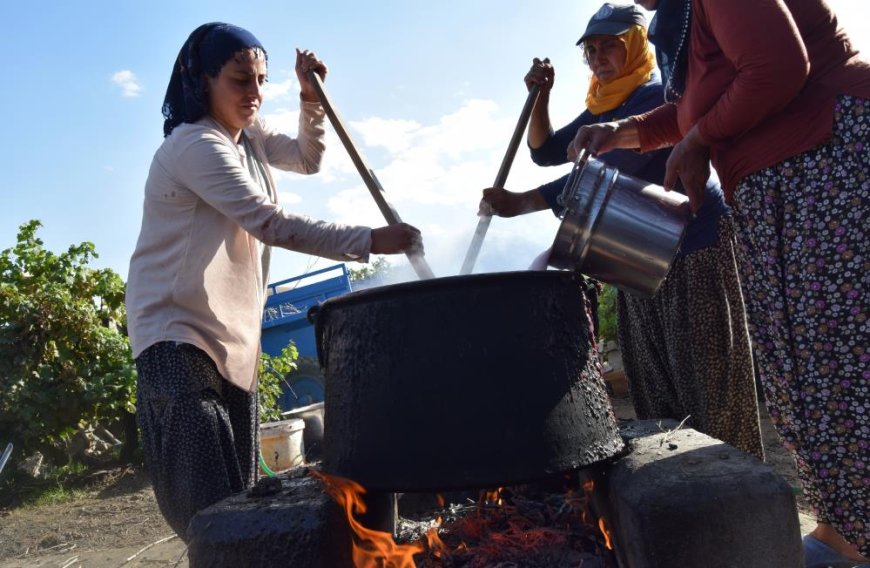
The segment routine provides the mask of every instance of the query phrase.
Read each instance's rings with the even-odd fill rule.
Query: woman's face
[[[635,3],[645,9],[652,11],[656,9],[659,0],[635,0]]]
[[[242,129],[251,126],[256,120],[262,100],[262,88],[267,76],[266,60],[263,51],[248,49],[239,52],[222,67],[216,77],[208,77],[209,114],[223,126],[237,140]]]
[[[605,84],[621,75],[626,62],[627,50],[621,39],[616,36],[590,36],[584,42],[583,47],[585,57],[593,73],[600,82]]]

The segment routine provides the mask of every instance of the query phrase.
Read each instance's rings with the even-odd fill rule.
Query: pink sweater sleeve
[[[782,0],[694,0],[693,5],[696,9],[694,20],[714,38],[725,57],[736,70],[736,76],[714,105],[698,122],[701,136],[713,146],[739,136],[757,125],[768,116],[784,108],[800,91],[808,76],[810,67],[807,52],[793,18]]]
[[[356,260],[367,262],[371,246],[371,228],[363,226],[354,226],[317,220],[290,212],[271,202],[243,165],[231,141],[222,133],[206,127],[195,127],[182,130],[177,137],[180,149],[170,157],[172,174],[180,180],[184,189],[176,192],[189,191],[263,243],[305,253],[341,261]]]
[[[324,140],[325,136],[324,122],[325,118],[325,111],[320,103],[313,103],[301,101],[297,135],[296,139],[271,127],[261,119],[258,125],[269,164],[282,170],[295,172],[303,174],[312,174],[319,171],[325,148]]]

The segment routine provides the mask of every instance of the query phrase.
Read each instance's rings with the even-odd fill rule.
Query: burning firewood
[[[596,524],[589,524],[588,496],[581,491],[551,491],[538,486],[528,485],[501,491],[499,499],[501,505],[483,501],[475,505],[454,506],[441,512],[445,519],[438,530],[435,540],[430,537],[426,553],[415,557],[417,568],[456,567],[471,568],[520,566],[527,567],[569,567],[604,568],[616,565],[611,552],[606,549],[606,541]]]
[[[355,517],[365,511],[360,509],[365,490],[354,482],[316,472],[315,476],[323,481],[327,490],[345,510],[354,533],[353,542],[355,564],[362,567],[421,568],[563,567],[608,568],[616,566],[605,530],[589,511],[589,494],[591,483],[582,488],[576,481],[573,487],[550,488],[539,485],[520,486],[481,493],[479,502],[452,504],[414,520],[400,519],[397,543],[390,534],[371,530],[361,526]]]

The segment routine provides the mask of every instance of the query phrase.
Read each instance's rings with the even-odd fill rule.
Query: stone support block
[[[324,490],[321,482],[307,475],[305,467],[277,477],[262,479],[253,490],[234,495],[199,512],[192,520],[188,528],[190,567],[233,568],[248,566],[284,568],[293,567],[351,568],[353,564],[351,557],[349,528],[343,513]]]
[[[798,515],[793,494],[788,483],[760,460],[722,442],[691,429],[677,429],[674,421],[637,421],[621,428],[627,447],[623,456],[610,463],[591,467],[585,474],[595,482],[593,500],[597,513],[605,518],[621,568],[802,568],[803,560]]]

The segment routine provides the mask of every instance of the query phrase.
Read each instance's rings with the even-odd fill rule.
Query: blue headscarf
[[[257,48],[266,54],[265,50],[257,38],[245,29],[228,24],[216,22],[202,25],[192,32],[182,47],[176,60],[163,103],[162,112],[164,119],[164,135],[168,136],[178,124],[195,122],[209,113],[206,76],[216,77],[223,66],[233,55],[244,49]]]
[[[689,40],[692,14],[691,7],[691,0],[660,0],[656,8],[656,13],[650,24],[648,37],[650,42],[656,47],[656,57],[662,76],[665,87],[665,101],[670,102],[676,102],[682,97],[685,87],[688,62]]]

